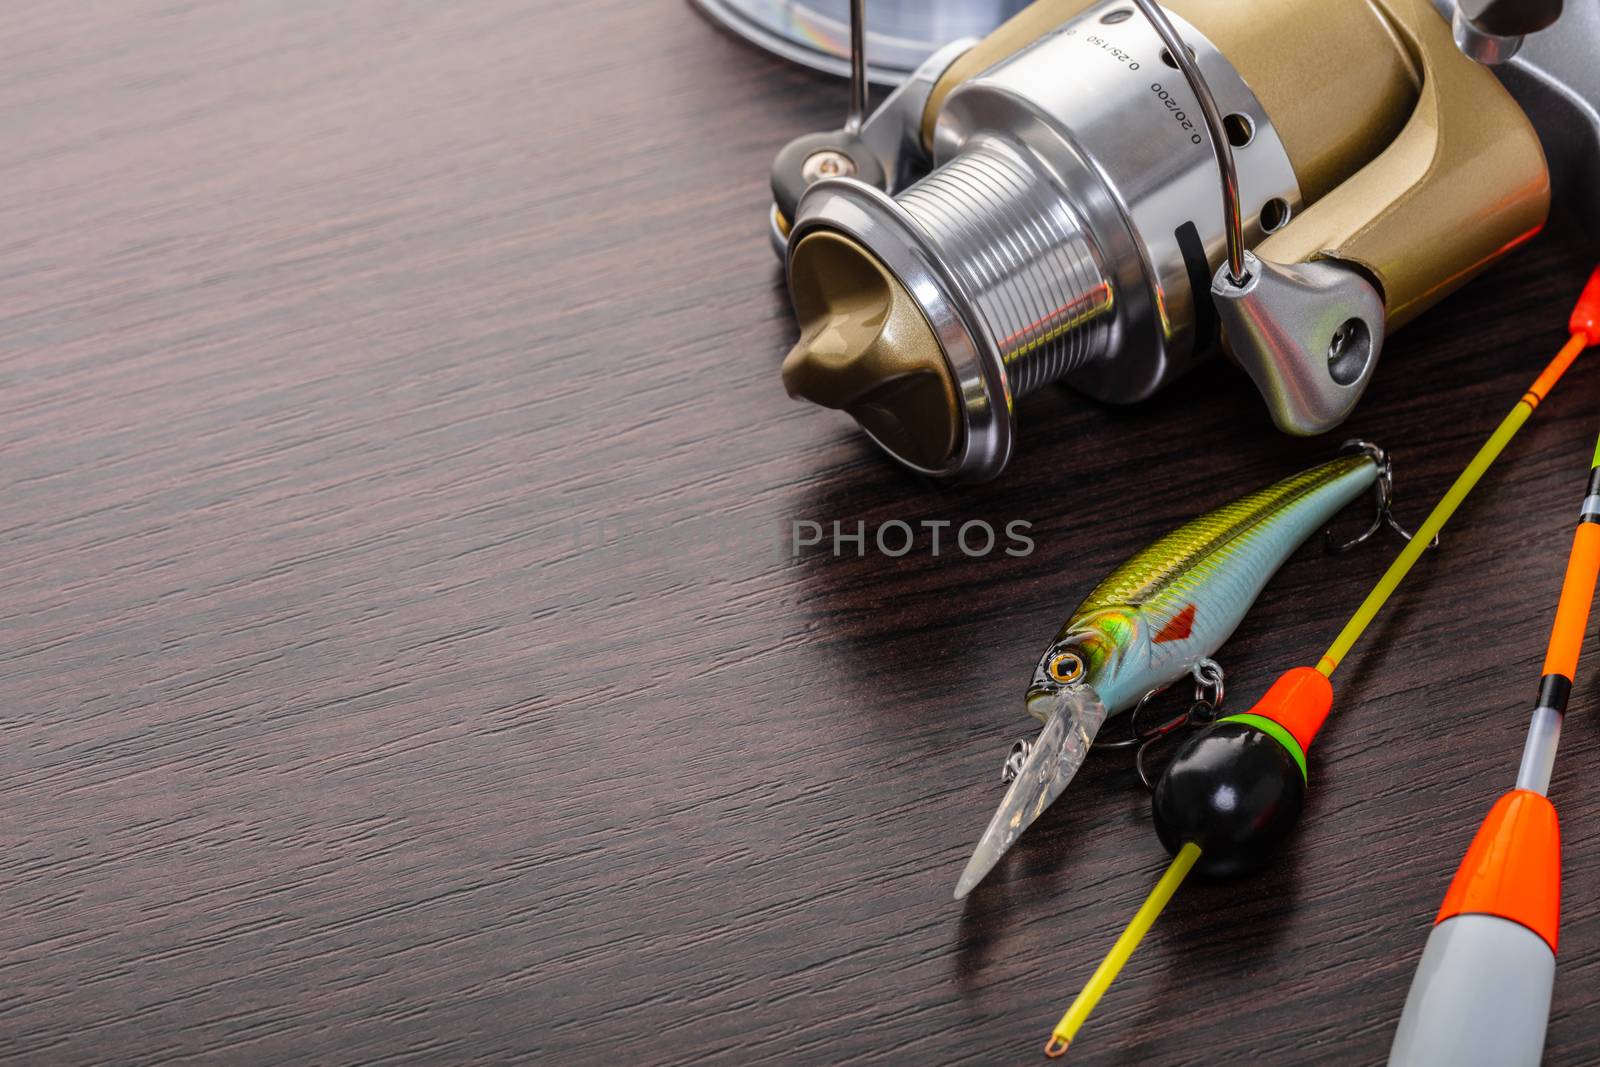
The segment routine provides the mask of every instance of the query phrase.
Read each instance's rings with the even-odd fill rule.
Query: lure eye
[[[1048,666],[1048,671],[1052,678],[1059,683],[1068,684],[1078,681],[1084,674],[1084,665],[1082,659],[1077,654],[1070,652],[1061,652],[1051,659]]]

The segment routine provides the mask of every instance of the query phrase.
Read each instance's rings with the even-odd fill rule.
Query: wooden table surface
[[[1280,438],[1241,375],[1216,363],[1152,404],[1115,410],[1054,389],[1022,403],[1019,454],[997,484],[941,491],[900,473],[838,418],[787,399],[776,369],[795,331],[763,227],[769,159],[787,138],[837,121],[844,90],[724,37],[679,3],[366,0],[331,5],[133,1],[12,6],[0,22],[0,459],[0,1056],[14,1063],[1033,1063],[1044,1035],[1165,862],[1125,760],[1102,755],[964,907],[949,899],[955,877],[1000,795],[995,772],[1012,739],[1031,731],[1020,694],[1043,645],[1081,595],[1117,560],[1190,515],[1327,456],[1332,442]],[[1081,1064],[1374,1063],[1382,1059],[1433,910],[1478,819],[1513,776],[1591,444],[1600,367],[1581,363],[1487,480],[1340,680],[1341,709],[1318,744],[1307,818],[1282,863],[1253,881],[1188,886],[1074,1050]],[[1390,342],[1368,398],[1346,428],[1395,451],[1401,517],[1415,523],[1557,345],[1591,251],[1555,227]],[[1553,793],[1567,824],[1565,919],[1547,1062],[1600,1061],[1599,821],[1600,671],[1579,677]],[[1390,541],[1333,561],[1308,548],[1286,566],[1223,655],[1238,708],[1284,667],[1313,659],[1396,549]],[[1031,521],[1033,555],[792,556],[780,542],[794,521],[881,522]]]

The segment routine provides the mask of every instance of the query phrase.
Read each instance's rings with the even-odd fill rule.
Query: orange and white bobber
[[[1574,537],[1515,788],[1496,802],[1468,850],[1430,932],[1391,1047],[1389,1067],[1534,1067],[1541,1061],[1553,985],[1559,926],[1561,865],[1558,820],[1548,792],[1561,730],[1600,572],[1600,447],[1597,443]],[[1600,316],[1600,274],[1597,270],[1572,316],[1573,337],[1592,341]]]
[[[1389,1057],[1390,1067],[1467,1067],[1474,1064],[1535,1067],[1541,1060],[1553,986],[1559,923],[1560,871],[1559,829],[1554,805],[1541,793],[1519,788],[1502,796],[1485,819],[1456,875],[1430,933],[1411,987]]]

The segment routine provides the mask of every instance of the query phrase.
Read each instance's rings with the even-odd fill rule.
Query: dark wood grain
[[[1118,559],[1183,518],[1327,454],[1328,444],[1277,437],[1241,375],[1217,365],[1151,405],[1118,411],[1054,390],[1023,404],[1020,454],[996,485],[942,492],[897,472],[837,419],[787,400],[775,372],[794,330],[763,230],[767,164],[782,142],[842,114],[843,90],[724,38],[677,3],[370,0],[332,4],[128,2],[13,5],[0,21],[0,748],[0,1056],[14,1063],[1024,1062],[1164,862],[1125,763],[1103,756],[965,907],[949,900],[954,878],[995,803],[998,759],[1028,726],[1019,691],[1063,613]],[[1075,1050],[1083,1063],[1355,1063],[1381,1060],[1432,911],[1475,822],[1512,775],[1590,443],[1600,368],[1581,363],[1461,515],[1341,681],[1342,710],[1319,745],[1308,816],[1285,862],[1252,882],[1189,886]],[[1590,253],[1558,226],[1395,339],[1350,430],[1395,450],[1403,517],[1415,521],[1556,345]],[[1567,824],[1567,908],[1548,1062],[1600,1062],[1600,878],[1597,675],[1580,678],[1553,792]],[[1394,548],[1329,561],[1308,550],[1289,564],[1225,652],[1236,700],[1249,702],[1282,666],[1314,658]],[[789,558],[776,542],[794,520],[880,523],[891,518],[1034,522],[1032,557]]]

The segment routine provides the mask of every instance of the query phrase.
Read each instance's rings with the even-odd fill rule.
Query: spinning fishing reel
[[[853,104],[845,128],[796,139],[775,160],[770,238],[783,259],[802,336],[782,365],[790,394],[849,414],[902,465],[944,480],[983,481],[1000,473],[1014,448],[1016,400],[1058,380],[1103,402],[1137,402],[1175,381],[1221,344],[1254,381],[1279,429],[1300,436],[1330,431],[1350,413],[1371,378],[1384,338],[1543,226],[1550,199],[1550,171],[1530,117],[1490,70],[1461,53],[1511,60],[1507,79],[1552,117],[1573,106],[1566,82],[1597,78],[1591,61],[1573,54],[1556,70],[1560,33],[1538,35],[1517,53],[1513,30],[1533,34],[1562,12],[1558,0],[1527,5],[1465,0],[1452,32],[1450,0],[1269,0],[1064,0],[1038,0],[982,41],[959,41],[936,53],[868,115],[859,0],[855,0]],[[1570,144],[1600,126],[1551,118]],[[1567,14],[1592,44],[1600,17],[1588,10]],[[1580,146],[1570,156],[1590,166],[1600,153]]]

